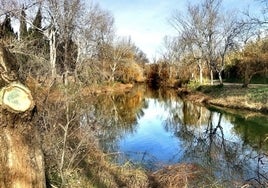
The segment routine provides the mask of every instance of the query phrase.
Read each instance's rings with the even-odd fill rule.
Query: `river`
[[[268,116],[249,112],[219,109],[197,105],[179,98],[174,90],[159,90],[155,91],[143,86],[139,86],[125,94],[119,94],[115,95],[109,94],[99,96],[88,105],[88,110],[81,119],[81,123],[91,121],[97,122],[96,133],[100,144],[104,151],[109,154],[115,162],[121,164],[130,163],[144,168],[149,171],[157,170],[166,165],[171,165],[181,163],[189,163],[198,165],[207,170],[209,176],[216,179],[219,182],[234,182],[238,181],[247,182],[254,181],[262,185],[268,182],[268,140],[264,140],[268,137]]]

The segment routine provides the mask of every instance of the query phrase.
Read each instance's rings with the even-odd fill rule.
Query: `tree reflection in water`
[[[209,169],[211,174],[217,179],[219,179],[223,182],[232,184],[239,180],[246,181],[251,184],[263,185],[263,186],[267,185],[268,179],[267,143],[264,142],[268,132],[267,128],[252,126],[252,122],[248,124],[256,131],[249,130],[249,127],[243,121],[239,120],[238,116],[227,116],[223,113],[214,111],[210,111],[203,107],[195,105],[184,100],[182,103],[181,117],[176,114],[172,113],[169,119],[165,123],[166,130],[174,132],[177,137],[183,141],[184,154],[180,161],[183,162],[196,163],[202,165],[205,169]],[[228,117],[229,119],[231,117],[233,126],[232,130],[227,130],[231,127],[226,126]],[[259,124],[260,127],[266,124]],[[233,131],[237,134],[232,134]],[[167,110],[172,108],[170,106]],[[249,145],[250,142],[254,142]]]
[[[108,153],[116,151],[119,149],[117,143],[122,137],[126,133],[134,133],[136,130],[137,118],[143,116],[143,110],[147,105],[144,99],[144,88],[140,88],[130,92],[126,94],[107,94],[98,96],[94,99],[87,102],[87,113],[84,113],[81,117],[81,124],[91,124],[97,137],[99,138],[99,141],[103,149]]]
[[[90,119],[96,122],[96,127],[101,146],[107,153],[116,152],[122,152],[120,146],[120,141],[126,137],[133,138],[138,134],[140,129],[143,125],[139,124],[140,120],[147,115],[145,113],[151,108],[157,107],[165,112],[169,116],[158,117],[161,122],[164,132],[173,135],[172,139],[177,139],[177,142],[172,142],[166,141],[166,143],[178,143],[165,146],[173,151],[173,154],[168,153],[167,161],[159,161],[159,157],[151,152],[149,148],[145,150],[131,150],[125,155],[120,155],[121,157],[128,156],[128,160],[138,159],[146,166],[161,163],[166,164],[184,162],[197,164],[208,170],[209,176],[221,182],[225,185],[234,185],[245,181],[252,185],[255,184],[265,186],[268,181],[268,164],[267,157],[268,145],[265,139],[268,129],[267,125],[268,119],[256,117],[248,119],[235,115],[208,109],[182,100],[173,92],[169,90],[159,90],[156,92],[140,87],[127,94],[121,95],[107,95],[99,97],[88,106],[88,111],[82,119]],[[146,144],[137,142],[137,147],[143,148],[144,146],[138,144]],[[159,141],[163,142],[163,138],[159,138]],[[159,150],[159,154],[163,155],[163,152]],[[156,126],[152,125],[152,131]],[[155,139],[153,142],[159,142]],[[153,100],[153,103],[148,103]]]

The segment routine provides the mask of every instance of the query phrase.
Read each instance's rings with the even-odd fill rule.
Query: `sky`
[[[116,34],[119,36],[131,37],[136,46],[140,48],[147,56],[151,60],[158,57],[160,53],[163,46],[163,40],[164,36],[175,36],[176,32],[168,22],[175,10],[183,11],[187,5],[189,0],[94,0],[98,3],[102,9],[107,10],[114,16],[115,22]],[[223,0],[223,5],[225,9],[229,9],[235,12],[239,10],[239,9],[244,10],[249,7],[253,10],[257,7],[258,3],[256,0]],[[193,3],[201,0],[192,0],[189,2]]]

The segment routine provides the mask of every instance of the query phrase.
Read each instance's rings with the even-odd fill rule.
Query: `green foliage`
[[[136,49],[135,52],[134,58],[137,63],[142,64],[147,64],[149,61],[145,53],[142,51],[137,47],[134,48]]]
[[[67,71],[71,72],[75,72],[74,71],[76,67],[77,53],[77,48],[78,48],[75,42],[71,39],[67,41],[65,41],[63,42],[58,45],[57,52],[57,70],[60,75],[61,75]]]
[[[213,86],[209,85],[203,85],[196,88],[196,90],[202,92],[206,94],[212,93],[217,94],[215,95],[222,93],[220,92],[224,91],[224,86],[220,84],[221,85],[211,85]]]
[[[41,8],[40,6],[37,12],[36,16],[33,22],[34,27],[39,28],[43,27],[42,26],[42,17]]]
[[[241,83],[242,81],[242,75],[240,73],[239,62],[240,64],[240,59],[239,59],[236,57],[230,57],[231,61],[231,63],[226,66],[224,71],[225,79],[226,82],[237,82]]]
[[[252,77],[251,82],[253,84],[268,84],[268,72],[267,75],[263,74],[257,74]]]
[[[192,90],[197,90],[201,88],[199,87],[201,87],[199,82],[194,80],[192,80],[187,84],[187,88],[188,88]]]
[[[151,64],[146,67],[147,84],[148,82],[153,88],[157,88],[161,86],[168,87],[181,87],[189,82],[190,79],[186,76],[185,78],[183,73],[178,76],[177,74],[178,70],[176,70],[176,66],[171,64],[166,61],[158,61],[157,63]]]
[[[258,38],[257,40],[248,42],[245,46],[243,50],[239,52],[234,52],[229,54],[229,59],[230,63],[225,67],[224,74],[225,74],[226,82],[235,82],[242,83],[246,86],[251,83],[259,83],[264,84],[268,83],[268,47],[268,37],[263,37],[265,38]]]

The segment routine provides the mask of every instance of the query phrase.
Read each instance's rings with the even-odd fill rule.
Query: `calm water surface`
[[[172,91],[152,91],[144,87],[137,87],[128,94],[116,95],[100,96],[96,102],[90,106],[90,112],[86,115],[92,119],[95,118],[99,125],[98,137],[104,150],[114,156],[114,160],[119,163],[130,162],[134,164],[140,165],[149,170],[156,170],[166,165],[170,165],[180,163],[194,163],[208,170],[211,176],[216,178],[220,181],[254,181],[263,183],[268,181],[268,141],[264,141],[268,134],[268,116],[262,115],[251,114],[247,112],[229,112],[221,110],[210,109],[190,103],[181,99]]]

